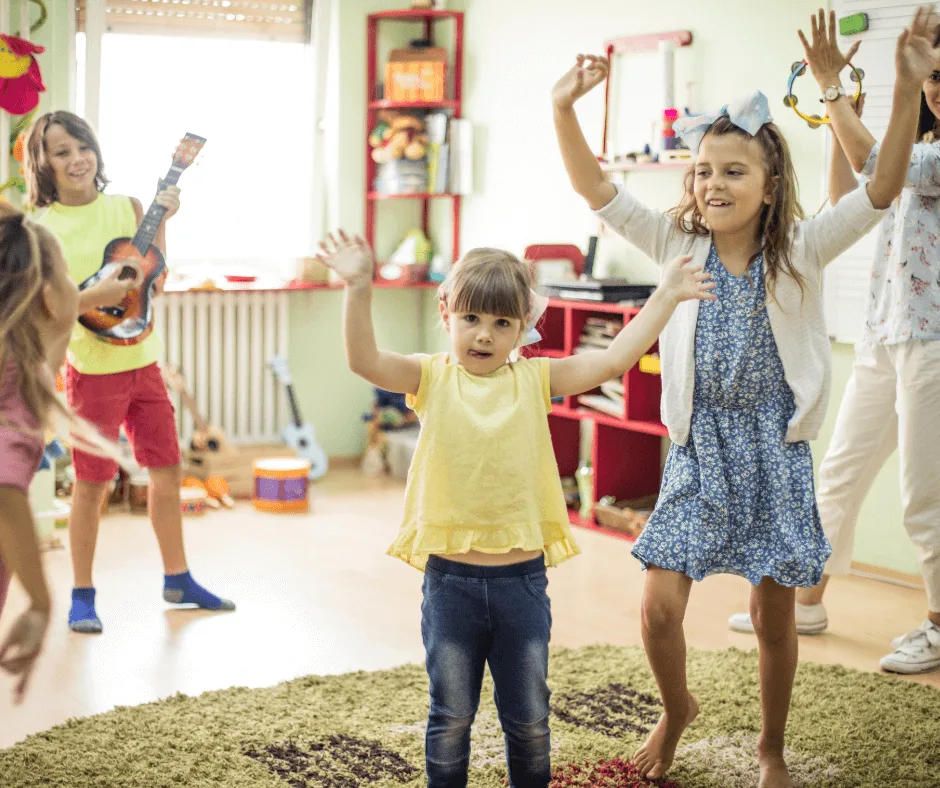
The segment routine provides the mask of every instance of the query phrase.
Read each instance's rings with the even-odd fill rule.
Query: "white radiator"
[[[279,426],[286,421],[286,394],[267,365],[273,355],[287,356],[288,332],[288,292],[230,292],[197,291],[181,293],[167,293],[155,300],[155,325],[164,341],[164,362],[179,369],[203,419],[222,429],[233,444],[278,441]],[[180,403],[179,396],[170,393],[177,408],[178,428],[184,443],[188,443],[193,427],[192,415]]]

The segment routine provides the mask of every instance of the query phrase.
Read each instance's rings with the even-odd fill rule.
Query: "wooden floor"
[[[102,523],[96,566],[98,609],[106,629],[102,636],[75,635],[65,623],[72,580],[66,549],[45,554],[55,601],[54,621],[28,697],[21,707],[11,706],[11,680],[0,677],[0,749],[68,719],[159,699],[178,692],[193,694],[233,686],[265,686],[303,675],[379,669],[423,659],[419,622],[421,574],[384,554],[394,536],[402,509],[403,485],[391,479],[370,479],[351,469],[337,469],[314,486],[310,515],[262,515],[243,502],[234,512],[210,512],[185,524],[189,559],[194,576],[213,591],[238,602],[237,613],[215,614],[168,609],[161,597],[162,577],[155,541],[146,518],[122,513],[109,516]],[[574,647],[592,643],[640,644],[638,613],[643,577],[626,541],[578,529],[576,535],[584,554],[549,572],[554,621],[553,644]],[[925,615],[924,593],[860,577],[835,579],[826,598],[832,627],[827,635],[800,638],[800,658],[874,671],[891,638],[918,625]],[[712,577],[693,590],[686,626],[689,644],[702,649],[754,648],[754,637],[728,631],[726,616],[745,607],[749,588],[741,578]],[[21,589],[14,582],[0,629],[4,631],[25,602]],[[913,679],[940,687],[940,671]]]

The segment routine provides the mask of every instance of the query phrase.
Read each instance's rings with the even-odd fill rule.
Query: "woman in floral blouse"
[[[920,673],[940,668],[940,248],[940,71],[935,71],[923,84],[918,138],[912,152],[905,189],[881,224],[870,286],[864,334],[838,415],[832,440],[820,467],[817,500],[823,527],[833,549],[822,583],[797,594],[797,630],[804,634],[823,632],[829,623],[821,600],[829,575],[849,572],[857,516],[871,485],[887,458],[898,449],[901,469],[900,489],[906,530],[917,548],[927,593],[928,613],[920,627],[891,641],[894,651],[880,660],[882,669],[902,673]],[[826,103],[835,136],[830,174],[830,199],[833,205],[858,185],[853,171],[871,177],[880,146],[864,126],[842,88],[839,74],[858,47],[857,42],[843,57],[836,44],[834,11],[830,16],[827,32],[823,11],[813,20],[811,45],[800,32],[811,69],[824,93],[833,86],[839,95]],[[748,614],[737,614],[730,619],[732,629],[753,632]]]

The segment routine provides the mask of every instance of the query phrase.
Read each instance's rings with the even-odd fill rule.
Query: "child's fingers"
[[[19,705],[25,697],[27,689],[32,673],[35,664],[35,660],[29,660],[24,670],[20,679],[17,683],[14,690],[14,704]]]
[[[345,244],[349,243],[349,239],[344,230],[340,229],[339,228],[338,233],[340,238],[343,243]]]
[[[851,46],[847,52],[845,56],[846,62],[850,62],[852,58],[856,53],[861,45],[861,41],[855,41]]]

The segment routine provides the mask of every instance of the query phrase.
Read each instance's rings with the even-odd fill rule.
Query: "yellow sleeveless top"
[[[497,554],[516,549],[544,551],[546,564],[552,566],[581,552],[573,541],[547,420],[551,407],[548,359],[524,359],[508,363],[488,375],[474,375],[443,353],[421,358],[421,377],[418,393],[406,399],[421,421],[421,429],[407,479],[404,518],[399,534],[387,553],[423,570],[429,555],[459,554],[474,551]]]
[[[60,240],[72,280],[79,284],[96,272],[101,266],[105,249],[109,242],[118,237],[134,237],[138,226],[132,203],[128,196],[99,194],[93,202],[82,206],[65,206],[56,202],[36,214],[35,220],[49,229]],[[80,324],[76,323],[68,349],[68,362],[83,374],[107,374],[139,369],[158,361],[162,352],[162,342],[155,331],[139,344],[126,346],[113,345],[99,338]]]

